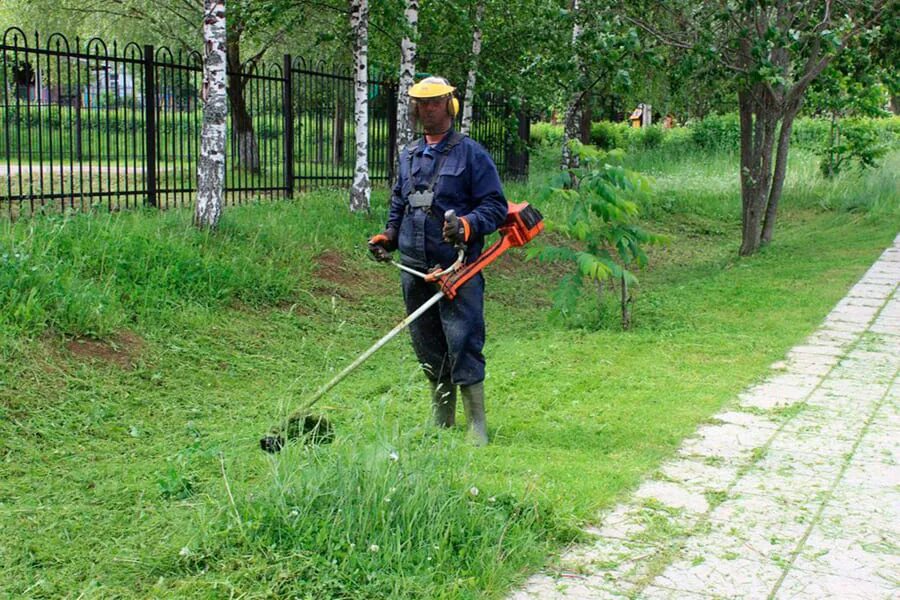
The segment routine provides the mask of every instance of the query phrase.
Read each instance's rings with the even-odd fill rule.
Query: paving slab
[[[820,328],[773,365],[768,377],[739,394],[734,402],[685,440],[674,457],[666,462],[625,501],[599,516],[596,524],[585,528],[595,541],[569,549],[512,595],[513,600],[559,599],[821,598],[900,599],[900,310],[900,235],[824,320]]]

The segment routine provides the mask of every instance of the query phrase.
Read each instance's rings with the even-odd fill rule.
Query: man
[[[496,230],[506,219],[507,205],[496,168],[491,158],[480,145],[453,129],[453,119],[460,108],[452,87],[445,78],[428,77],[410,88],[411,108],[425,135],[400,151],[398,179],[393,189],[388,220],[385,231],[369,240],[369,249],[377,260],[390,261],[392,251],[399,249],[401,263],[419,271],[427,271],[438,265],[446,268],[456,260],[459,246],[465,249],[465,262],[469,263],[480,255],[486,235]],[[471,439],[480,446],[488,443],[484,403],[485,360],[482,352],[485,336],[483,305],[484,279],[480,273],[460,288],[454,300],[443,299],[410,325],[413,347],[432,388],[432,405],[436,424],[445,428],[455,425],[456,385],[460,388]],[[435,285],[402,271],[401,280],[404,299],[408,313],[413,312],[436,292]],[[444,214],[452,209],[459,218],[445,221]]]

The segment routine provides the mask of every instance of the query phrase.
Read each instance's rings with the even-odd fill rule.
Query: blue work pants
[[[414,352],[427,376],[434,382],[450,380],[453,385],[467,386],[484,381],[485,361],[482,351],[485,339],[485,326],[483,309],[484,277],[479,273],[460,288],[452,301],[444,297],[409,326]],[[401,282],[408,315],[439,291],[437,286],[409,273],[401,272]]]

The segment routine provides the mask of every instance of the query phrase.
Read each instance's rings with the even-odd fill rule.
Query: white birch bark
[[[368,148],[368,85],[367,66],[368,44],[368,0],[350,0],[350,23],[354,41],[355,89],[355,119],[356,163],[354,177],[350,192],[350,208],[352,212],[369,211],[370,195],[371,189],[367,156]]]
[[[580,100],[582,95],[580,90],[576,89],[572,95],[565,114],[561,165],[563,169],[573,169],[579,166],[578,156],[570,149],[569,142],[574,139],[579,139],[581,116]],[[573,0],[572,9],[574,17],[572,40],[572,50],[575,55],[581,72],[581,61],[577,54],[577,44],[581,31],[579,19],[580,0]]]
[[[203,117],[198,165],[198,192],[194,220],[196,227],[216,229],[222,211],[224,191],[227,102],[226,87],[226,35],[225,0],[204,0],[204,19],[203,26],[204,46],[203,79],[201,97],[203,104]]]
[[[397,108],[397,140],[396,157],[400,157],[400,151],[414,139],[413,123],[410,112],[409,88],[414,84],[417,45],[416,41],[419,4],[419,0],[406,0],[405,16],[411,37],[404,37],[401,43],[401,62],[399,78]]]
[[[463,113],[460,130],[463,134],[468,135],[471,125],[475,85],[482,43],[482,24],[485,6],[485,0],[479,0],[476,7],[476,14],[475,18],[472,42],[472,50],[467,80]]]

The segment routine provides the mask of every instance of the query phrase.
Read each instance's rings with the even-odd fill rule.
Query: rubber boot
[[[439,427],[453,427],[455,423],[456,401],[456,386],[454,386],[448,381],[440,381],[440,382],[429,380],[432,388],[432,405],[435,424]]]
[[[483,446],[488,444],[488,439],[486,423],[484,397],[484,386],[482,382],[466,386],[461,386],[461,390],[468,426],[470,439],[476,446]]]

